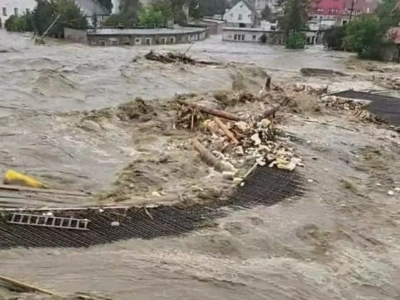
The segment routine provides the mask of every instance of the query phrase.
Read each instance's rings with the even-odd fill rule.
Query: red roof
[[[341,15],[345,13],[345,0],[315,0],[317,1],[313,1],[312,7],[314,12],[314,14],[323,15]]]
[[[318,0],[314,0],[312,4],[313,13],[320,15],[345,15],[349,13],[352,7],[352,2],[354,1],[353,12],[354,15],[359,14],[371,13],[378,7],[379,0]]]

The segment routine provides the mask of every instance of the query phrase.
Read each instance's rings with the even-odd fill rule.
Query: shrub
[[[286,47],[289,49],[304,49],[305,45],[305,36],[303,33],[295,31],[291,32],[291,34],[290,32],[286,42]]]
[[[346,33],[346,27],[344,26],[335,26],[326,30],[323,38],[325,46],[329,49],[336,50],[343,50],[344,48],[344,40]]]

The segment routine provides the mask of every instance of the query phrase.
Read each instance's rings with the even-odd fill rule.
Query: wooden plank
[[[24,293],[37,293],[49,295],[54,296],[58,298],[62,298],[60,296],[56,295],[52,292],[36,287],[29,285],[13,279],[6,277],[0,275],[0,282],[4,283],[12,288],[16,289]]]
[[[6,185],[2,184],[1,186],[0,184],[0,190],[12,191],[21,192],[30,192],[48,194],[74,196],[88,197],[92,195],[88,191],[87,193],[74,191],[61,190],[45,189],[31,188],[27,187],[17,186]]]

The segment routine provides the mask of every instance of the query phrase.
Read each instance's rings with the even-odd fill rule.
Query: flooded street
[[[358,122],[343,113],[314,115],[301,112],[290,117],[282,128],[305,142],[294,145],[306,164],[300,171],[305,181],[305,196],[286,200],[276,205],[234,212],[219,220],[216,227],[197,231],[182,237],[160,238],[148,241],[136,239],[83,249],[17,249],[0,251],[0,266],[1,274],[65,295],[80,292],[100,293],[115,300],[148,299],[228,299],[232,300],[339,299],[397,299],[400,294],[400,192],[388,197],[388,189],[400,188],[400,156],[398,134],[375,124]],[[348,70],[347,63],[352,54],[328,52],[317,46],[300,52],[276,47],[247,44],[222,43],[219,36],[195,44],[188,54],[196,58],[221,62],[222,65],[205,67],[147,62],[142,56],[152,49],[148,47],[126,47],[95,48],[86,46],[51,42],[44,46],[34,46],[29,36],[13,35],[0,31],[0,59],[0,87],[2,99],[0,106],[0,173],[12,168],[40,177],[56,187],[97,192],[109,188],[115,180],[116,174],[135,157],[141,140],[130,131],[111,124],[104,132],[79,128],[71,123],[75,117],[72,111],[96,110],[121,104],[138,97],[149,101],[181,94],[232,89],[238,77],[257,85],[263,71],[271,75],[273,82],[299,82],[318,85],[327,84],[332,92],[352,88],[362,90],[380,88],[364,71]],[[330,78],[303,77],[300,68],[322,68],[351,73],[351,76]],[[157,46],[156,51],[186,51],[189,45]]]

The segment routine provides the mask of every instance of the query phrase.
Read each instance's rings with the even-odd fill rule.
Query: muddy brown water
[[[360,127],[341,116],[325,116],[322,124],[298,116],[284,129],[299,137],[304,143],[295,144],[307,165],[301,171],[307,180],[305,196],[272,206],[234,212],[219,220],[217,227],[196,231],[185,236],[144,240],[137,239],[84,249],[16,249],[0,252],[0,273],[63,294],[78,292],[96,292],[118,299],[277,299],[396,299],[400,293],[400,282],[399,193],[389,198],[386,191],[400,184],[398,171],[399,153],[393,152],[389,162],[384,153],[392,151],[397,140],[387,131],[368,124]],[[126,133],[102,140],[94,136],[79,136],[56,113],[114,106],[138,96],[148,99],[171,96],[176,93],[199,92],[230,87],[236,70],[229,67],[189,67],[153,64],[138,58],[151,48],[96,48],[51,42],[44,46],[34,46],[29,36],[13,35],[0,31],[0,47],[10,51],[0,54],[0,86],[2,98],[0,112],[0,151],[1,171],[10,167],[36,174],[70,188],[86,188],[96,190],[112,183],[116,172],[129,162],[135,150]],[[355,85],[361,89],[374,88],[370,81],[365,80],[302,78],[300,68],[329,68],[345,72],[345,60],[349,54],[325,52],[319,47],[298,51],[290,51],[275,47],[220,42],[220,37],[213,37],[192,47],[191,52],[194,57],[261,67],[276,79],[320,84],[330,83],[339,89],[347,89]],[[367,146],[379,148],[381,173],[365,172],[350,163],[359,159],[358,150]],[[345,176],[356,182],[354,189],[344,189],[341,181]],[[156,49],[186,51],[187,45],[175,45]],[[341,124],[342,128],[328,125]]]

